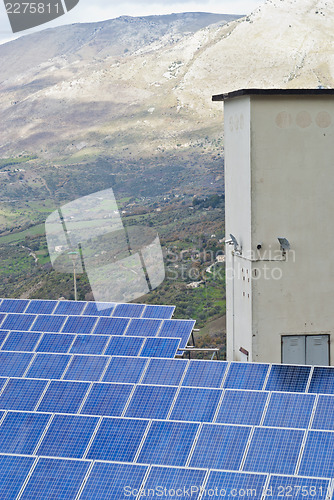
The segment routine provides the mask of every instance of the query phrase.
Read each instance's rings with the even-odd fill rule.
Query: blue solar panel
[[[159,418],[163,419],[167,417],[170,408],[177,390],[177,387],[155,386],[149,386],[142,385],[137,386],[126,412],[125,416],[129,417],[146,418]]]
[[[35,331],[42,332],[60,332],[63,324],[66,319],[66,316],[41,315],[40,314],[34,324],[33,330]]]
[[[12,379],[10,379],[0,397],[0,408],[14,410],[33,411],[39,400],[46,386],[47,382],[43,380]]]
[[[184,379],[182,383],[183,386],[200,387],[207,387],[218,388],[221,386],[222,382],[227,366],[227,362],[218,362],[194,360],[191,360],[187,371]]]
[[[85,485],[83,492],[80,497],[80,500],[108,500],[126,498],[131,496],[134,491],[138,491],[147,471],[147,467],[138,465],[122,464],[95,463],[93,468]]]
[[[309,431],[307,437],[303,455],[299,471],[299,475],[326,478],[332,478],[334,469],[334,432],[314,431]],[[333,417],[333,414],[328,418]]]
[[[261,500],[267,476],[264,474],[253,474],[234,472],[211,471],[205,487],[206,491],[222,492],[222,495],[228,498],[250,498],[256,500]]]
[[[0,456],[0,496],[1,500],[14,500],[18,495],[36,458],[30,457],[4,456]]]
[[[107,347],[105,354],[108,355],[131,356],[135,356],[139,355],[141,349],[145,339],[141,337],[113,336],[110,341]]]
[[[0,331],[0,346],[2,345],[7,336],[9,332],[7,331]],[[6,350],[5,348],[4,350]]]
[[[1,391],[4,385],[7,380],[6,378],[0,378],[0,391]]]
[[[163,467],[153,466],[145,483],[144,490],[147,496],[149,495],[149,491],[155,491],[160,495],[162,491],[171,492],[177,492],[177,498],[185,498],[190,497],[194,500],[199,498],[201,488],[203,484],[206,473],[207,472],[203,470],[187,469],[183,469]],[[172,494],[167,496],[170,498],[175,495]],[[180,494],[184,492],[184,496]]]
[[[63,333],[74,333],[89,334],[92,332],[97,319],[96,317],[84,316],[73,316],[68,318],[62,330]]]
[[[3,299],[3,300],[0,305],[0,312],[17,313],[23,313],[25,310],[29,301],[30,300],[9,299]]]
[[[267,383],[265,389],[272,391],[295,392],[305,392],[311,368],[307,366],[272,365],[271,369]]]
[[[67,460],[40,458],[26,486],[20,499],[25,500],[36,500],[37,498],[42,500],[75,500],[81,486],[88,470],[90,463],[85,461]]]
[[[312,377],[310,387],[308,392],[313,393],[334,394],[334,368],[326,367],[314,367],[314,371]]]
[[[223,391],[216,389],[188,388],[181,388],[171,414],[170,418],[173,420],[182,420],[193,421],[210,422],[213,420],[222,392]]]
[[[36,352],[41,352],[48,353],[46,352],[55,353],[67,353],[75,337],[74,335],[67,334],[47,333],[43,335],[43,337],[40,343],[36,349]]]
[[[329,489],[330,480],[317,479],[304,477],[278,476],[272,475],[267,489],[271,494],[270,498],[274,500],[280,500],[288,497],[300,500],[307,498],[315,498],[318,500],[326,500]]]
[[[117,304],[113,313],[113,317],[120,317],[127,318],[125,317],[137,318],[141,317],[141,315],[145,307],[144,305],[138,304]]]
[[[257,363],[253,364],[247,363],[235,363],[237,362],[231,364],[224,383],[225,388],[237,389],[258,390],[262,390],[268,370],[269,366],[270,365]]]
[[[327,395],[329,396],[320,395],[318,401],[313,421],[312,426],[315,429],[330,430],[334,430],[334,417],[333,419],[334,411],[334,396]]]
[[[45,456],[72,458],[82,458],[93,434],[99,419],[96,417],[91,417],[63,415],[55,415],[44,437],[42,442],[37,451],[38,455]]]
[[[113,416],[121,416],[134,386],[127,384],[114,384],[110,383],[108,384],[98,383],[94,384],[81,411],[81,414]]]
[[[85,307],[86,306],[86,302],[73,301],[60,301],[57,306],[54,312],[54,314],[65,315],[80,315]]]
[[[158,334],[159,337],[172,337],[181,338],[180,348],[186,347],[187,344],[190,337],[196,321],[188,320],[165,320]]]
[[[157,334],[161,324],[161,320],[151,319],[131,319],[130,323],[126,332],[126,335],[132,336],[155,337]]]
[[[123,335],[125,331],[130,320],[126,318],[109,318],[101,317],[98,322],[95,328],[93,334],[119,335]]]
[[[99,380],[104,370],[109,358],[105,357],[95,356],[90,356],[76,355],[71,362],[63,378],[69,380],[95,381]]]
[[[115,306],[115,304],[109,303],[102,303],[88,302],[86,307],[83,312],[82,315],[96,316],[111,316]]]
[[[301,428],[307,429],[308,428],[315,400],[315,395],[303,394],[281,393],[272,393],[264,421],[264,425],[276,427]]]
[[[138,460],[139,463],[151,463],[159,465],[185,466],[197,432],[199,424],[195,423],[181,422],[159,421],[153,421],[141,450]]]
[[[61,378],[62,374],[63,374],[70,359],[70,355],[50,354],[37,354],[37,355],[28,371],[26,376],[32,378],[57,379]]]
[[[46,392],[38,408],[38,411],[68,413],[76,413],[78,410],[89,387],[89,383],[61,381],[52,381]]]
[[[1,324],[6,316],[6,314],[4,313],[0,313],[0,324]]]
[[[27,313],[38,314],[52,314],[56,306],[57,302],[58,301],[51,301],[31,300],[31,301],[28,307],[25,312]]]
[[[167,338],[147,338],[145,342],[142,350],[139,356],[149,357],[174,358],[178,350],[179,344],[181,339],[177,339],[175,338],[171,339]]]
[[[8,337],[6,341],[2,347],[2,350],[13,351],[25,351],[29,352],[33,351],[42,333],[32,332],[11,332]]]
[[[78,335],[70,351],[71,353],[80,354],[89,354],[100,355],[102,354],[109,339],[109,336],[85,335]]]
[[[168,306],[150,305],[146,305],[142,318],[153,318],[170,319],[173,315],[175,308],[175,306]]]
[[[244,470],[254,472],[269,472],[279,474],[294,474],[303,438],[304,432],[300,430],[265,428],[256,428],[254,433],[246,459]]]
[[[185,369],[186,369],[188,362],[187,360],[153,359],[151,359],[150,361],[142,382],[144,384],[169,385],[179,385],[183,375]]]
[[[5,377],[22,377],[26,370],[34,354],[28,353],[4,352],[0,352],[0,376]]]
[[[190,467],[212,468],[216,469],[237,470],[239,469],[247,443],[251,428],[250,427],[204,424],[202,428],[190,462]]]
[[[15,314],[8,314],[6,318],[2,324],[1,328],[5,330],[9,330],[28,331],[30,328],[36,317],[35,315]]]
[[[217,422],[221,423],[251,425],[259,425],[261,421],[262,416],[269,393],[263,392],[236,390],[226,390],[217,417]]]
[[[88,459],[117,461],[124,462],[130,462],[134,460],[136,454],[148,424],[148,421],[143,420],[121,419],[104,418],[98,430],[87,456]]]
[[[32,455],[38,443],[51,416],[50,414],[34,413],[9,412],[6,416],[0,427],[0,453],[21,454]]]
[[[108,382],[131,383],[138,383],[140,379],[146,364],[148,360],[141,358],[137,358],[113,357],[109,365],[103,378],[103,381]]]

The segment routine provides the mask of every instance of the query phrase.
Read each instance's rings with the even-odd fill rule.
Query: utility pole
[[[76,273],[76,263],[79,256],[79,252],[75,251],[70,251],[72,252],[68,252],[68,254],[71,260],[72,260],[73,266],[74,284],[74,296],[76,302],[77,300],[77,292]]]

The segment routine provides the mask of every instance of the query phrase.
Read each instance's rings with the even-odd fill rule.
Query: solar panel
[[[113,313],[113,317],[132,318],[137,318],[141,317],[141,315],[145,307],[144,305],[138,304],[118,304],[115,308]]]
[[[143,488],[145,494],[141,494],[144,498],[148,496],[150,491],[155,491],[159,496],[164,492],[170,492],[169,498],[176,495],[176,491],[178,497],[185,498],[190,497],[193,499],[198,499],[200,494],[201,488],[205,479],[206,471],[202,470],[152,466],[151,470]],[[186,494],[181,495],[182,491]]]
[[[95,324],[97,320],[97,317],[83,316],[70,316],[66,321],[64,326],[62,330],[63,333],[73,333],[88,334],[92,333]]]
[[[12,379],[11,378],[0,396],[0,408],[14,410],[33,411],[39,400],[46,386],[47,382],[48,381],[42,380]]]
[[[72,360],[63,378],[69,380],[95,381],[99,380],[105,368],[109,358],[105,357],[97,356],[90,356],[76,355]]]
[[[131,383],[138,383],[141,377],[148,359],[139,358],[113,357],[110,362],[102,381],[108,382]]]
[[[125,331],[130,320],[127,318],[109,318],[101,317],[98,321],[93,333],[95,334],[118,335],[123,335]]]
[[[308,366],[272,365],[271,369],[267,383],[265,389],[272,391],[295,392],[305,392],[308,381],[311,368]]]
[[[220,399],[223,391],[217,389],[191,388],[183,387],[180,391],[178,395],[170,417],[173,420],[178,420],[207,422],[211,422],[213,419]]]
[[[260,423],[269,393],[265,392],[257,391],[231,390],[226,390],[217,416],[216,422],[221,423],[247,425],[259,425]]]
[[[244,467],[244,470],[252,472],[269,472],[279,474],[294,474],[304,434],[302,430],[267,428],[255,428],[254,433],[246,459]]]
[[[93,417],[66,415],[55,415],[37,451],[38,455],[54,457],[75,458],[82,458],[93,434],[99,420],[97,417]]]
[[[88,302],[86,307],[82,313],[82,315],[97,316],[111,316],[115,306],[115,304],[109,303],[103,303],[99,302],[98,304],[94,302]]]
[[[132,319],[129,324],[128,328],[125,334],[131,336],[136,336],[155,337],[157,334],[161,324],[161,320],[153,319]]]
[[[250,427],[234,426],[218,424],[203,424],[203,425],[190,462],[190,467],[212,468],[216,469],[239,470],[251,429]]]
[[[52,354],[48,354],[38,353],[28,371],[26,376],[30,378],[58,379],[61,378],[71,357],[68,355]]]
[[[88,335],[78,335],[71,348],[69,352],[76,354],[91,354],[100,355],[103,353],[109,338],[108,336]]]
[[[108,383],[110,384],[96,383],[93,386],[89,394],[81,411],[81,414],[115,416],[121,416],[133,389],[133,385],[125,384],[116,384]]]
[[[330,396],[320,395],[318,401],[313,421],[312,426],[313,429],[326,430],[334,430],[334,418],[329,417],[334,415],[334,396]]]
[[[173,385],[175,386],[180,384],[183,374],[187,366],[188,362],[187,360],[155,359],[150,360],[142,382],[144,384],[167,385]]]
[[[67,353],[75,337],[74,335],[67,334],[47,333],[44,334],[40,343],[36,349],[36,352],[53,353]]]
[[[39,332],[60,332],[64,323],[66,319],[66,316],[46,315],[39,315],[36,320],[34,324],[33,330]]]
[[[33,323],[36,317],[35,315],[15,314],[7,314],[7,316],[2,324],[1,328],[5,330],[9,330],[28,331]]]
[[[140,352],[145,339],[142,337],[113,336],[110,340],[105,353],[107,355],[130,356],[138,356]]]
[[[51,416],[50,414],[34,413],[8,412],[0,427],[0,453],[15,454],[21,454],[32,455],[40,439]]]
[[[38,408],[38,411],[45,412],[73,413],[77,412],[89,387],[89,383],[79,382],[57,381],[51,381],[50,385],[47,390]]]
[[[270,366],[266,364],[254,363],[256,364],[233,362],[230,366],[224,384],[225,388],[235,389],[262,390],[265,380],[269,367]]]
[[[197,423],[161,421],[153,421],[149,430],[138,458],[137,462],[146,464],[151,463],[158,465],[185,466],[199,426]]]
[[[314,367],[314,369],[311,381],[310,387],[308,392],[313,393],[334,394],[334,368],[326,367]]]
[[[11,332],[8,337],[6,341],[2,347],[2,350],[13,351],[27,351],[25,352],[33,351],[38,341],[41,336],[41,333],[33,332]]]
[[[89,462],[74,460],[62,460],[56,459],[40,458],[32,474],[27,483],[20,499],[25,500],[36,500],[36,498],[47,500],[75,500],[84,479],[87,473],[90,464]]]
[[[23,313],[25,310],[29,302],[29,300],[23,299],[3,299],[0,305],[0,312],[17,313]]]
[[[42,301],[40,300],[31,300],[26,310],[25,311],[26,313],[39,314],[52,314],[57,304],[57,301],[53,300]]]
[[[182,383],[183,386],[200,387],[205,387],[220,388],[224,377],[227,366],[227,362],[217,362],[195,360],[191,360],[187,370],[186,374]]]
[[[6,316],[6,314],[4,313],[0,313],[0,324],[1,324]]]
[[[279,393],[272,393],[269,403],[264,422],[264,425],[276,427],[299,428],[306,429],[308,428],[316,396],[307,394]]]
[[[330,480],[317,479],[304,477],[278,476],[272,474],[268,487],[268,492],[272,492],[271,498],[276,499],[281,499],[284,494],[286,498],[289,495],[295,499],[301,500],[305,498],[315,498],[318,500],[326,500],[329,490]]]
[[[0,377],[22,377],[26,370],[34,354],[28,353],[4,352],[0,352]]]
[[[139,465],[102,463],[95,463],[86,483],[79,500],[105,500],[118,499],[130,497],[135,498],[133,493],[139,489],[147,471],[147,467]]]
[[[7,380],[6,378],[0,378],[0,391],[1,391],[3,387]]]
[[[8,456],[0,456],[0,498],[3,500],[14,500],[18,495],[36,458],[30,457]]]
[[[2,345],[7,336],[9,332],[7,331],[0,331],[0,346]]]
[[[305,446],[299,471],[299,475],[311,476],[313,477],[326,478],[333,477],[334,463],[334,432],[314,431],[309,431],[307,437]]]
[[[87,459],[116,461],[123,462],[133,462],[149,422],[146,420],[124,419],[118,419],[106,418],[103,419],[87,455]]]
[[[154,318],[169,319],[173,316],[175,308],[175,306],[170,306],[150,305],[146,305],[144,312],[142,315],[142,318]]]
[[[158,334],[159,337],[172,337],[181,338],[180,348],[184,348],[188,343],[190,337],[196,321],[190,320],[165,320]]]
[[[174,358],[178,350],[179,345],[181,339],[173,338],[174,339],[166,338],[146,338],[142,351],[140,352],[140,356],[147,357]]]
[[[238,472],[216,471],[210,471],[209,477],[205,487],[209,497],[209,492],[222,492],[222,496],[229,498],[250,498],[256,500],[261,500],[267,477],[265,474],[253,474]]]
[[[125,417],[149,418],[166,418],[177,390],[176,387],[138,385],[136,388],[126,412]]]
[[[63,315],[80,315],[87,304],[85,302],[73,301],[59,301],[59,302],[54,312],[54,314]]]

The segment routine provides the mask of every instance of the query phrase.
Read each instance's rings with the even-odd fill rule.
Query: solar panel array
[[[180,323],[174,326],[174,320],[157,321],[157,313],[151,306],[147,334],[143,336],[142,318],[95,317],[95,321],[115,319],[120,329],[127,325],[121,335],[110,331],[110,321],[102,322],[98,334],[64,331],[56,333],[42,330],[16,331],[11,328],[0,333],[0,499],[104,500],[147,497],[180,498],[292,498],[332,499],[334,483],[334,368],[172,359],[180,343]],[[2,318],[12,322],[11,314],[28,317],[40,311],[38,319],[47,325],[59,317],[55,313],[61,302],[45,306],[45,302],[27,301],[23,312],[19,301],[6,301]],[[65,303],[66,320],[71,330],[71,318],[91,318],[91,306],[87,316],[81,315],[90,303]],[[119,314],[143,314],[145,306],[129,309],[125,303],[119,309]],[[115,349],[125,346],[125,355],[115,355]],[[126,349],[140,348],[131,356]]]

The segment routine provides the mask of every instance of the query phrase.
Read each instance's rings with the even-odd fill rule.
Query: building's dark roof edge
[[[242,96],[259,95],[270,95],[274,96],[285,95],[334,95],[334,89],[328,89],[319,88],[315,89],[242,89],[218,95],[214,95],[212,98],[213,101],[223,101],[234,98]]]

